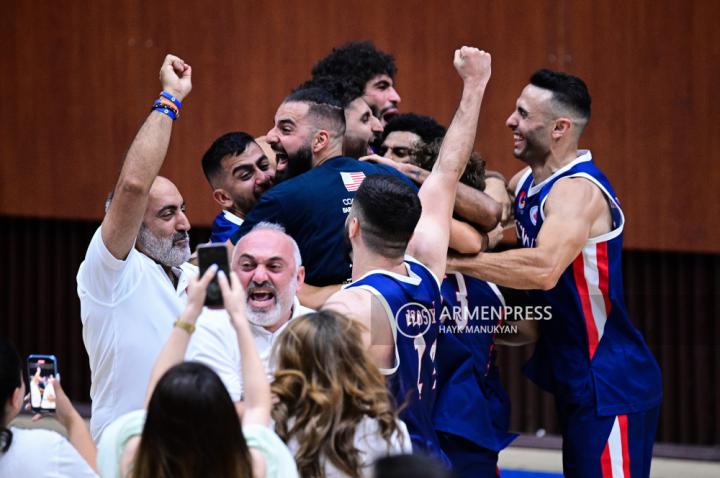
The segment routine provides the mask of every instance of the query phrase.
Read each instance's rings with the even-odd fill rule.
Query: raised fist
[[[483,50],[471,47],[464,46],[455,51],[454,61],[454,65],[460,76],[464,82],[476,82],[485,86],[489,80],[491,73],[491,55]]]
[[[168,54],[165,58],[162,66],[160,70],[159,77],[163,90],[175,96],[178,100],[182,101],[192,89],[191,78],[192,71],[191,66],[187,64],[181,59],[173,55]]]

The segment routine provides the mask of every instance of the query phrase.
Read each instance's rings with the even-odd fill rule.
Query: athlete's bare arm
[[[386,310],[376,297],[370,291],[359,288],[349,288],[340,290],[331,296],[325,303],[322,309],[336,311],[361,324],[364,328],[363,341],[366,349],[376,365],[380,368],[388,369],[394,367],[395,343],[391,327]]]
[[[443,141],[437,160],[431,173],[420,188],[419,196],[422,203],[422,214],[407,249],[408,253],[422,262],[440,279],[445,273],[451,219],[458,182],[469,159],[474,143],[480,109],[483,97],[491,72],[491,59],[489,54],[474,48],[463,47],[455,52],[454,66],[463,80],[463,91],[460,103]]]
[[[147,205],[150,189],[165,159],[171,134],[173,120],[163,113],[152,111],[137,134],[126,155],[120,175],[114,190],[113,200],[102,222],[102,241],[115,258],[124,260],[132,248],[139,230]],[[160,80],[163,89],[182,101],[191,89],[191,67],[178,57],[167,54],[160,71]]]
[[[341,284],[336,284],[325,286],[314,286],[307,283],[304,283],[297,294],[298,299],[303,306],[316,310],[320,309],[330,296],[336,292],[339,291],[342,286]]]
[[[578,255],[589,238],[598,236],[610,231],[611,223],[609,207],[600,189],[584,178],[565,178],[556,182],[547,197],[544,208],[545,219],[537,237],[536,247],[517,249],[499,253],[481,253],[472,257],[453,257],[448,259],[448,268],[507,287],[518,289],[537,289],[548,290],[554,287],[564,271]]]
[[[480,230],[487,232],[492,230],[501,219],[503,212],[502,206],[491,195],[459,182],[454,204],[454,213],[478,226]],[[401,172],[421,186],[430,174],[430,172],[411,163],[401,163],[375,154],[359,158],[363,161],[369,161],[389,166]]]

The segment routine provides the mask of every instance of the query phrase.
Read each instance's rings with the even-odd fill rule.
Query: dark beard
[[[288,156],[288,165],[283,180],[295,177],[308,171],[312,168],[312,158],[313,156],[312,151],[309,145],[300,148],[294,156]]]
[[[347,135],[344,139],[343,150],[343,154],[346,156],[357,159],[364,156],[368,155],[368,143],[358,138],[348,138]]]

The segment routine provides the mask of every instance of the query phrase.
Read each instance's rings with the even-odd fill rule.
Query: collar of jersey
[[[558,176],[566,172],[578,164],[584,162],[592,160],[592,156],[590,150],[578,150],[578,155],[575,160],[554,172],[553,174],[540,183],[536,185],[532,184],[528,191],[528,197],[540,192],[544,186]]]

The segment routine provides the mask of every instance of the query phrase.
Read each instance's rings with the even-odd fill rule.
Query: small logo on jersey
[[[526,203],[526,193],[527,192],[523,191],[518,195],[517,200],[518,209],[521,210],[525,207]]]
[[[365,174],[362,172],[340,172],[341,178],[346,189],[350,192],[357,191],[365,177]]]
[[[539,210],[537,205],[533,205],[535,206],[532,206],[529,212],[530,221],[531,221],[533,225],[537,225],[538,215],[538,210]]]
[[[426,333],[434,322],[434,314],[428,308],[418,303],[412,302],[404,305],[399,309],[395,315],[397,330],[403,335],[409,338],[413,339]]]

